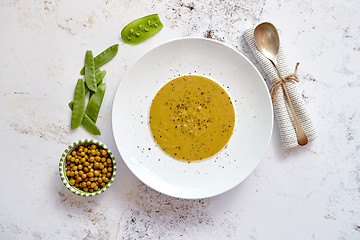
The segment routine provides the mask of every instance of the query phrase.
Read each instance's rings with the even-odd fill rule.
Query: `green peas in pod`
[[[158,14],[152,14],[135,20],[131,22],[122,29],[121,33],[121,37],[124,42],[130,44],[137,44],[143,41],[159,32],[163,27],[163,25],[159,18]]]

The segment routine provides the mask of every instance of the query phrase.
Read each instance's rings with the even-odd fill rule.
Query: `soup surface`
[[[235,114],[233,105],[231,99],[222,87],[210,79],[201,76],[193,75],[186,75],[174,79],[163,86],[156,95],[153,100],[150,110],[149,122],[151,131],[154,138],[157,143],[166,153],[179,160],[194,161],[204,159],[213,156],[225,146],[231,137],[234,128],[235,120]]]

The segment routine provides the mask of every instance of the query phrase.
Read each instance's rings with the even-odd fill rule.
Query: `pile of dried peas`
[[[108,183],[111,178],[113,171],[113,163],[111,157],[105,149],[98,147],[95,143],[90,145],[81,145],[69,153],[66,158],[66,174],[69,180],[70,185],[78,188],[86,192],[93,192],[104,187]]]

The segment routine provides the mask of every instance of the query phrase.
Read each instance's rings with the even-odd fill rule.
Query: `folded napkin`
[[[279,127],[281,139],[284,147],[287,148],[298,146],[295,126],[287,99],[283,91],[282,85],[278,90],[278,95],[273,105]],[[305,107],[304,102],[297,88],[296,83],[292,82],[285,82],[288,92],[288,93],[300,123],[307,137],[309,142],[314,140],[316,137],[316,131]],[[244,36],[251,50],[271,81],[277,80],[279,77],[276,69],[273,65],[270,60],[263,56],[258,50],[255,44],[254,37],[254,28],[244,31]],[[290,75],[294,72],[289,70],[286,58],[281,46],[281,45],[277,56],[277,60],[282,76]],[[295,67],[295,61],[294,63],[294,69]]]

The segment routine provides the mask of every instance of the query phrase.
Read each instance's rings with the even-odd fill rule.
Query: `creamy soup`
[[[163,86],[159,91],[154,98],[150,110],[149,123],[153,137],[157,143],[166,153],[179,160],[194,161],[204,159],[213,156],[225,146],[231,137],[234,128],[235,118],[234,108],[230,97],[220,85],[205,77],[194,75],[186,75],[174,79]]]

